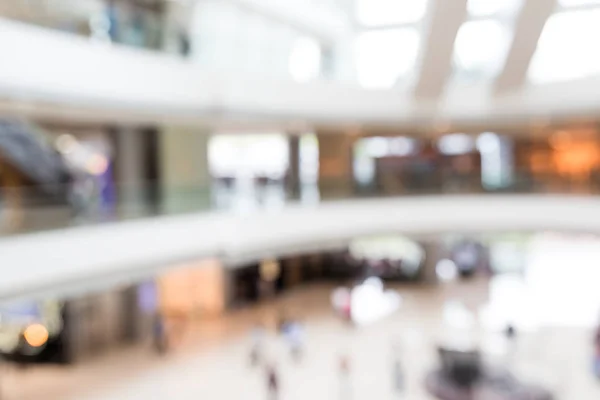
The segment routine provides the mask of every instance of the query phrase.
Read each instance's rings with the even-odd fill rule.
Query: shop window
[[[456,133],[452,134],[446,135],[440,138],[437,145],[438,148],[441,153],[447,155],[458,155],[468,153],[472,151],[475,147],[474,141],[472,137],[466,134],[462,133]]]

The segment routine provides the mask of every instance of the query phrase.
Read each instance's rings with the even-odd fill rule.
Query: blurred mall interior
[[[595,44],[600,34],[600,0],[0,0],[0,400],[240,399],[587,400],[600,399],[600,199],[600,56]]]

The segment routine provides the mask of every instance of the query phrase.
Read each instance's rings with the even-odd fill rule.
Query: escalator
[[[71,174],[60,154],[51,146],[42,133],[32,126],[22,122],[0,119],[0,234],[9,234],[64,226],[70,217],[71,210],[70,199]]]
[[[62,158],[46,141],[42,134],[27,124],[8,120],[0,120],[0,155],[4,161],[22,174],[30,187],[38,189],[42,193],[59,201],[67,199],[68,191],[69,172]]]

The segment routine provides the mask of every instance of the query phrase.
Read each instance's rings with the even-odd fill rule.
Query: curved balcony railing
[[[257,212],[263,210],[276,210],[290,204],[309,206],[331,200],[383,197],[470,194],[482,195],[503,193],[583,195],[600,193],[600,176],[590,175],[583,180],[557,175],[534,175],[521,172],[515,174],[511,183],[501,188],[490,189],[482,186],[480,174],[436,174],[418,179],[400,179],[378,184],[363,185],[342,179],[323,180],[313,183],[304,183],[293,189],[287,182],[262,179],[244,183],[229,179],[219,179],[205,185],[162,186],[155,183],[125,184],[121,185],[101,184],[92,180],[57,188],[56,192],[69,193],[67,200],[55,198],[36,187],[0,187],[0,235],[11,235],[38,231],[164,215],[201,212],[206,211]]]

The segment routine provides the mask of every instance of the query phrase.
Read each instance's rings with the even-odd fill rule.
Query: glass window
[[[389,139],[389,150],[391,155],[400,156],[405,156],[410,154],[414,152],[416,148],[415,140],[410,138],[404,137],[397,137]]]
[[[476,144],[481,156],[481,163],[482,183],[485,188],[490,189],[496,189],[508,186],[512,182],[513,164],[513,151],[511,143],[505,138],[491,132],[484,132],[477,139]]]
[[[466,134],[462,133],[455,133],[446,135],[440,138],[438,142],[438,148],[441,153],[447,155],[458,155],[468,153],[472,151],[475,147],[474,141],[472,137]]]
[[[300,139],[300,158],[300,177],[302,183],[315,183],[318,181],[319,171],[319,149],[317,136],[312,133],[302,135]]]
[[[427,0],[356,0],[356,12],[359,23],[366,26],[379,26],[399,24],[414,23],[419,21],[424,17],[427,7]]]
[[[468,0],[468,9],[469,15],[476,17],[507,16],[515,15],[522,5],[524,0]]]
[[[393,87],[400,77],[410,72],[415,67],[419,44],[419,36],[416,29],[407,28],[401,29],[371,31],[360,34],[357,39],[356,48],[356,65],[359,84],[365,88],[378,89],[387,89]]]
[[[209,142],[208,155],[210,171],[213,176],[245,177],[264,176],[278,179],[285,175],[289,161],[289,150],[287,137],[282,134],[275,133],[271,134],[256,134],[250,132],[239,134],[219,134],[212,137]]]
[[[228,66],[230,68],[234,66],[243,70],[248,73],[254,73],[264,75],[270,75],[272,72],[266,62],[268,55],[273,52],[273,48],[275,44],[273,37],[273,26],[267,18],[261,15],[253,13],[247,13],[239,23],[238,42],[238,48],[231,47],[222,49],[224,53],[229,53],[230,62]],[[242,64],[232,65],[233,60],[237,60]]]
[[[454,56],[454,62],[458,74],[465,75],[469,77],[494,77],[502,70],[509,47],[510,43],[510,34],[506,26],[499,22],[494,20],[478,20],[464,23],[459,30],[455,43]]]
[[[290,73],[293,79],[299,82],[305,82],[316,78],[319,76],[321,64],[321,49],[318,42],[310,38],[299,38],[294,44],[290,55],[289,66]]]
[[[532,82],[539,83],[558,81],[563,81],[585,77],[600,73],[600,54],[596,48],[596,42],[600,34],[600,9],[593,10],[565,12],[553,15],[548,21],[540,38],[536,52],[529,70],[529,77]]]
[[[388,156],[390,152],[389,149],[389,140],[384,137],[372,137],[364,139],[364,141],[366,148],[366,153],[370,156],[375,158]]]

